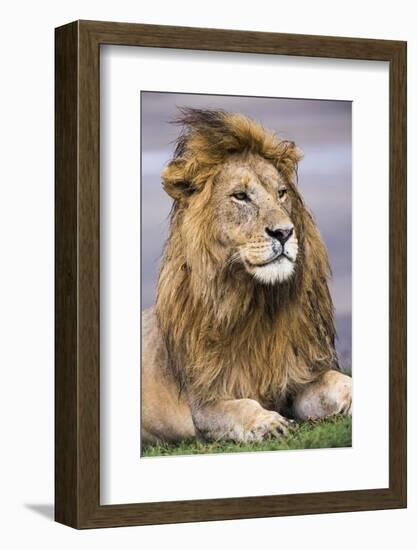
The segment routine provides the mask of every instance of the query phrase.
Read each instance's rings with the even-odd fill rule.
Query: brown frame
[[[77,21],[56,29],[56,102],[56,316],[55,487],[55,520],[76,528],[90,528],[335,512],[400,508],[406,507],[406,42],[394,41],[253,32],[89,21]],[[99,493],[99,164],[99,53],[101,44],[107,44],[333,58],[389,61],[390,98],[390,241],[395,236],[396,254],[390,257],[389,336],[390,340],[389,375],[389,487],[380,489],[319,493],[118,505],[100,505]]]

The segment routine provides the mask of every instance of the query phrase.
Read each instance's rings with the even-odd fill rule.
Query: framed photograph
[[[396,508],[406,507],[406,42],[84,21],[76,21],[56,29],[56,520],[75,529]]]

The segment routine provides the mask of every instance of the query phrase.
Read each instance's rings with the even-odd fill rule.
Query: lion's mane
[[[165,249],[158,283],[156,309],[159,324],[167,346],[170,366],[179,385],[195,402],[207,402],[223,398],[254,398],[267,405],[292,394],[299,386],[312,380],[325,369],[338,368],[334,343],[335,335],[333,307],[328,287],[329,267],[326,249],[311,214],[307,209],[297,188],[297,166],[301,153],[294,143],[282,140],[255,122],[239,114],[208,110],[182,109],[178,121],[182,128],[173,159],[162,173],[164,188],[174,199],[170,224],[170,234]],[[210,232],[212,212],[209,201],[211,190],[220,167],[229,156],[246,152],[258,154],[273,164],[286,179],[295,196],[292,217],[296,224],[299,250],[295,274],[289,282],[275,285],[262,285],[247,274],[236,272],[232,266],[221,260],[215,239]]]

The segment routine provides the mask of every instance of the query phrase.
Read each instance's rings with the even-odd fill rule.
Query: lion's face
[[[257,155],[237,155],[228,160],[223,166],[215,181],[211,198],[211,205],[215,214],[214,218],[218,239],[228,252],[228,261],[241,263],[249,274],[263,284],[274,284],[283,282],[291,278],[294,272],[298,251],[297,229],[291,216],[293,208],[293,190],[271,163]]]

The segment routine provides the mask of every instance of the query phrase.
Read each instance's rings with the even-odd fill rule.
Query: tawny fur
[[[163,172],[164,189],[174,198],[169,237],[163,257],[157,291],[156,314],[168,355],[169,368],[181,390],[195,403],[208,403],[224,399],[252,398],[267,408],[295,393],[326,370],[338,368],[334,343],[335,333],[333,308],[328,286],[330,272],[326,249],[312,216],[306,207],[297,187],[297,164],[302,154],[292,142],[284,141],[255,122],[241,115],[215,111],[184,110],[179,122],[183,127],[174,158]],[[214,215],[211,199],[220,169],[230,159],[244,159],[249,157],[261,157],[273,165],[288,185],[292,207],[291,217],[296,229],[299,250],[295,272],[289,281],[273,285],[262,285],[247,273],[242,266],[225,257],[213,219]]]

